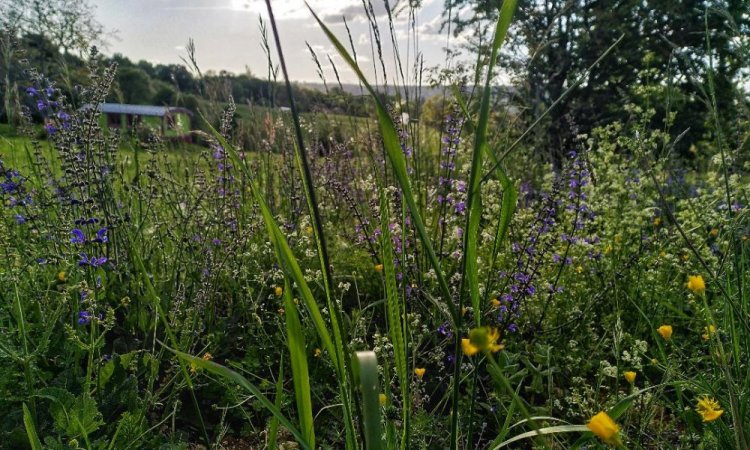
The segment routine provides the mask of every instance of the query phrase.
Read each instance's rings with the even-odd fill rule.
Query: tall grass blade
[[[386,296],[386,312],[388,332],[393,348],[396,369],[401,393],[402,411],[402,421],[403,425],[401,443],[401,449],[408,447],[408,442],[410,431],[410,402],[409,385],[410,381],[407,358],[407,345],[405,340],[406,332],[405,326],[406,314],[405,305],[397,287],[396,272],[390,229],[390,210],[386,196],[381,186],[379,190],[380,201],[381,231],[381,241],[383,268],[385,278]]]
[[[348,343],[342,325],[342,315],[339,305],[333,301],[331,279],[331,266],[320,212],[313,183],[313,179],[304,142],[298,111],[294,98],[292,87],[289,77],[278,31],[270,0],[266,0],[266,4],[279,58],[291,111],[297,145],[294,148],[295,160],[301,176],[302,184],[310,217],[320,265],[327,307],[330,312],[330,318],[337,359],[342,365],[337,366],[344,413],[348,447],[356,447],[356,439],[353,420],[350,408],[348,381],[351,377],[351,370],[348,357],[344,356],[349,354]],[[315,56],[316,61],[320,71],[320,66]]]
[[[26,404],[24,402],[23,407],[23,420],[26,431],[29,441],[32,450],[42,450],[42,445],[38,436],[33,418]]]
[[[504,0],[496,25],[495,34],[487,67],[487,74],[481,99],[478,120],[474,133],[474,142],[472,154],[472,163],[469,178],[469,186],[467,190],[467,212],[463,246],[463,279],[468,286],[470,301],[474,310],[475,326],[481,326],[477,253],[479,230],[482,209],[480,192],[482,175],[482,164],[483,154],[487,146],[487,130],[489,122],[489,111],[491,96],[491,85],[493,74],[493,69],[496,63],[498,52],[504,41],[516,7],[516,0]],[[460,299],[459,307],[463,306]]]
[[[480,221],[482,213],[481,192],[483,155],[488,147],[487,140],[487,130],[489,123],[489,111],[491,96],[491,86],[493,75],[493,69],[496,63],[498,52],[504,41],[516,7],[516,0],[504,0],[497,21],[488,64],[486,77],[480,103],[479,114],[476,126],[474,130],[474,141],[466,202],[467,208],[463,246],[461,287],[459,291],[459,309],[463,311],[463,297],[464,285],[468,285],[469,297],[474,312],[475,326],[479,327],[481,323],[481,309],[479,291],[478,262],[477,250],[478,246]],[[461,358],[457,341],[455,347],[457,361],[454,368],[454,383],[452,389],[451,448],[455,450],[458,446],[459,409],[460,375]],[[459,331],[461,322],[459,316]],[[477,73],[481,70],[477,66]]]
[[[313,422],[310,382],[304,335],[297,310],[297,306],[293,300],[289,283],[285,282],[284,299],[288,348],[289,348],[295,396],[301,430],[309,447],[315,448],[315,436]]]

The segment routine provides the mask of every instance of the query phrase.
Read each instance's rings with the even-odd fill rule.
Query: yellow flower
[[[424,368],[415,368],[414,370],[414,374],[421,380],[423,377],[426,371],[426,369]]]
[[[381,273],[383,270],[383,264],[378,264],[374,266],[374,269],[377,273]]]
[[[497,298],[493,298],[490,302],[493,308],[497,308],[499,307],[501,303]]]
[[[634,383],[637,376],[637,373],[633,371],[625,371],[623,375],[625,379],[626,379],[628,383],[632,384]]]
[[[575,268],[575,269],[578,274],[581,274],[584,270],[584,268],[580,265]]]
[[[710,422],[715,420],[719,418],[723,413],[723,411],[720,407],[719,403],[713,398],[703,395],[698,401],[697,405],[696,410],[702,418],[704,422]]]
[[[712,335],[716,332],[716,328],[715,326],[711,324],[706,327],[704,327],[704,333],[702,336],[703,340],[709,340]]]
[[[656,228],[657,227],[661,225],[661,219],[660,217],[656,217],[655,219],[654,217],[653,224]]]
[[[619,427],[606,412],[602,411],[592,417],[587,426],[592,432],[606,443],[611,444],[616,444],[619,440]]]
[[[319,358],[321,355],[322,354],[322,350],[319,348],[315,348],[314,352],[314,356],[317,358]]]
[[[705,291],[705,284],[704,280],[701,275],[694,275],[688,276],[687,288],[692,292],[697,295],[702,295]]]
[[[274,290],[274,293],[276,297],[281,297],[283,293],[283,288],[280,286],[276,286]]]
[[[673,329],[671,325],[661,325],[656,331],[660,334],[662,338],[666,340],[670,340],[673,333]]]
[[[470,330],[469,339],[462,339],[461,344],[463,353],[468,356],[472,356],[481,351],[497,352],[504,349],[504,344],[498,342],[500,339],[500,333],[497,328],[487,327],[481,327]]]
[[[713,228],[712,230],[711,228],[710,235],[713,237],[717,237],[719,233],[719,230],[717,228]]]
[[[64,271],[60,271],[57,275],[57,280],[62,283],[66,281],[66,274]]]
[[[467,356],[472,356],[479,352],[479,348],[475,347],[468,338],[463,338],[461,341],[461,345],[463,353]]]
[[[386,406],[387,402],[387,398],[386,394],[382,393],[380,393],[379,396],[379,402],[381,406]]]
[[[306,233],[308,234],[312,234],[313,232],[313,228],[311,226],[307,226],[305,229]]]
[[[213,357],[211,353],[207,352],[202,356],[202,358],[204,361],[208,361],[212,359]]]

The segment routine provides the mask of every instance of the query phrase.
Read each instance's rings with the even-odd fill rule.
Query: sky
[[[265,2],[261,0],[92,0],[97,18],[107,31],[116,31],[104,52],[108,54],[120,53],[135,61],[143,59],[156,63],[181,63],[181,58],[187,55],[185,47],[191,37],[195,43],[197,62],[202,71],[225,70],[236,73],[250,72],[259,78],[267,75],[267,58],[263,50],[259,21],[260,16],[265,20],[272,40]],[[302,82],[320,82],[315,64],[305,43],[309,44],[317,54],[328,82],[335,82],[334,73],[328,58],[332,57],[343,83],[357,82],[354,73],[348,69],[301,0],[272,0],[290,78]],[[395,19],[395,31],[404,71],[413,67],[416,52],[423,56],[425,68],[444,65],[447,33],[440,30],[443,0],[424,0],[414,19],[419,35],[416,50],[413,36],[409,38],[409,13],[406,0],[390,0],[392,9],[400,12]],[[361,0],[309,0],[309,4],[340,39],[349,44],[342,17],[346,17],[360,62],[368,77],[373,77],[373,55],[371,36]],[[388,75],[395,73],[384,0],[372,0],[383,39],[387,44],[383,50]],[[450,45],[455,50],[460,38],[451,38]],[[277,52],[271,39],[274,61]]]

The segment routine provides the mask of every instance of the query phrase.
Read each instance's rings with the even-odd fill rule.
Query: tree
[[[20,17],[22,31],[35,33],[46,37],[66,55],[73,50],[77,50],[83,54],[87,51],[90,45],[97,43],[103,43],[102,38],[104,34],[103,26],[95,19],[95,7],[86,0],[6,0],[10,3]]]
[[[117,84],[121,95],[122,101],[126,103],[139,104],[148,104],[152,99],[153,92],[152,91],[151,80],[145,72],[139,68],[130,66],[119,68],[116,77]]]
[[[520,3],[509,35],[510,41],[501,63],[518,78],[525,121],[528,125],[545,111],[601,55],[623,34],[625,38],[595,69],[582,86],[575,90],[551,112],[535,133],[535,146],[544,150],[546,155],[555,157],[563,154],[570,148],[578,132],[586,133],[599,124],[626,119],[623,104],[636,103],[656,110],[652,125],[663,129],[667,114],[666,102],[656,103],[657,97],[646,98],[638,88],[645,82],[659,89],[662,96],[675,95],[680,101],[670,105],[670,111],[676,113],[672,128],[674,135],[690,130],[680,143],[685,149],[706,133],[706,104],[699,100],[705,98],[708,56],[706,37],[710,38],[714,63],[714,75],[720,112],[729,118],[734,112],[732,89],[742,66],[742,59],[737,57],[733,41],[750,30],[750,3],[743,0],[560,0],[531,0]],[[449,18],[457,34],[497,19],[500,0],[446,0],[447,10],[453,12],[469,6],[474,14],[452,14]]]

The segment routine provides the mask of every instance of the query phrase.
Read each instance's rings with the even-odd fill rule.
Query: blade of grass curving
[[[240,374],[224,366],[217,363],[187,354],[171,348],[162,343],[166,349],[178,356],[178,360],[183,360],[200,368],[222,377],[238,385],[249,392],[257,398],[266,409],[274,415],[278,420],[297,440],[300,445],[306,449],[312,449],[307,443],[304,435],[284,416],[276,405],[272,402],[262,393],[260,389]]]
[[[392,120],[378,94],[369,83],[358,65],[351,57],[346,49],[332,32],[322,21],[306,2],[308,8],[321,28],[334,46],[342,58],[352,69],[375,102],[376,110],[384,147],[393,172],[401,189],[411,215],[414,225],[431,265],[435,271],[440,291],[450,312],[452,321],[457,324],[458,318],[457,309],[451,300],[452,296],[450,289],[434,250],[413,194],[406,167],[406,162],[399,141],[398,135]]]
[[[405,320],[406,314],[405,305],[397,287],[393,250],[389,225],[390,221],[390,211],[386,196],[381,185],[379,183],[381,241],[383,268],[385,278],[386,296],[386,312],[388,332],[393,348],[394,359],[401,392],[402,414],[402,426],[401,449],[408,447],[408,439],[410,432],[410,401],[409,386],[410,382],[407,358],[407,346],[405,340]]]
[[[287,344],[289,348],[295,396],[301,430],[309,447],[315,448],[315,438],[313,422],[310,382],[304,335],[297,310],[297,306],[292,297],[290,283],[285,280],[284,297],[287,337]]]
[[[368,450],[378,450],[382,448],[382,434],[380,416],[379,391],[378,384],[378,366],[375,352],[371,351],[357,351],[353,357],[353,367],[355,380],[358,379],[363,401],[363,420],[366,448]]]
[[[23,420],[26,431],[29,441],[32,450],[41,450],[43,448],[37,433],[35,424],[29,409],[25,403],[23,405]]]
[[[470,301],[474,310],[475,326],[481,326],[478,271],[477,253],[480,221],[482,210],[481,201],[482,157],[487,147],[487,130],[489,122],[489,111],[491,96],[491,83],[499,49],[504,41],[516,7],[516,0],[505,0],[502,5],[495,29],[495,34],[487,67],[487,74],[481,99],[478,119],[474,135],[474,142],[472,154],[472,162],[466,199],[467,209],[463,248],[463,257],[462,264],[463,270],[462,284],[468,284]],[[463,306],[462,288],[459,297],[459,309]]]
[[[337,353],[336,358],[341,365],[338,369],[340,389],[344,406],[345,421],[348,447],[356,447],[356,440],[353,420],[348,401],[349,383],[352,374],[348,358],[344,356],[349,354],[348,343],[342,325],[342,314],[337,302],[333,301],[331,281],[332,280],[331,267],[321,216],[316,198],[312,175],[303,137],[302,129],[288,73],[276,22],[270,0],[266,0],[266,4],[278,54],[290,106],[297,144],[294,148],[295,160],[302,179],[302,184],[309,213],[321,269],[322,279],[327,306],[330,312],[331,327]]]
[[[212,127],[209,121],[204,119],[205,123],[219,143],[225,150],[234,164],[241,169],[246,177],[248,185],[258,205],[271,242],[275,250],[277,261],[287,276],[296,283],[296,288],[309,312],[317,333],[321,340],[323,345],[330,355],[338,370],[342,367],[337,357],[338,353],[335,348],[317,303],[307,282],[295,256],[291,250],[285,237],[258,188],[253,177],[244,161],[240,157],[236,149],[216,130]]]
[[[505,441],[492,449],[495,450],[505,447],[512,443],[526,439],[542,435],[576,432],[590,432],[587,426],[583,425],[560,425],[558,426],[545,427],[537,430],[523,433]]]

